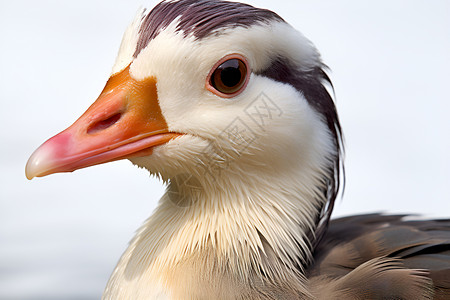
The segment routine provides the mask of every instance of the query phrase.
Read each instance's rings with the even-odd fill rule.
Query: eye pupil
[[[218,66],[211,75],[210,84],[215,90],[219,92],[224,96],[233,96],[237,94],[244,86],[246,82],[247,76],[247,65],[240,59],[232,58],[225,61]]]
[[[222,71],[220,72],[220,76],[223,84],[228,87],[233,87],[237,85],[238,85],[241,80],[242,75],[239,68],[239,61],[235,59],[228,61],[221,65],[221,67],[223,67]]]

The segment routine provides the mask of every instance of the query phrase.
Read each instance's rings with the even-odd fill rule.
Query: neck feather
[[[211,270],[215,270],[211,277],[219,277],[227,273],[228,280],[243,285],[250,285],[258,283],[267,287],[268,281],[279,284],[289,282],[297,286],[291,290],[299,290],[303,284],[304,267],[311,261],[312,253],[311,233],[314,233],[321,208],[327,200],[323,192],[325,183],[321,179],[325,175],[319,170],[305,174],[272,174],[261,172],[239,176],[237,171],[230,168],[217,180],[200,182],[193,177],[183,176],[172,179],[170,184],[157,209],[138,232],[117,268],[122,264],[137,278],[147,277],[141,275],[148,272],[165,286],[177,285],[177,270],[186,265],[204,265],[196,271],[204,273],[196,275],[205,276]]]

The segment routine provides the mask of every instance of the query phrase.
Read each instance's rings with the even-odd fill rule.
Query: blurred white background
[[[164,189],[161,183],[127,161],[117,162],[77,171],[71,174],[59,174],[27,181],[24,174],[25,163],[32,151],[48,138],[70,125],[97,97],[109,76],[124,30],[140,5],[152,7],[156,2],[135,0],[21,1],[0,1],[0,299],[99,299],[109,275],[134,232],[151,213]],[[330,67],[347,146],[346,160],[347,182],[344,199],[337,202],[334,217],[369,212],[418,213],[433,217],[450,216],[450,99],[448,89],[450,81],[450,2],[446,0],[424,1],[420,0],[336,1],[270,1],[248,1],[257,6],[269,8],[277,12],[314,42]]]

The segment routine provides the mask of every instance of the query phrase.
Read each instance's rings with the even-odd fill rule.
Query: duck
[[[71,126],[43,143],[30,157],[26,166],[27,179],[65,172],[123,159],[127,159],[167,183],[167,188],[153,213],[138,230],[114,270],[103,293],[103,300],[124,299],[450,299],[450,220],[418,220],[406,215],[365,214],[330,220],[334,205],[342,189],[344,174],[344,141],[328,70],[314,44],[274,12],[242,3],[218,0],[167,0],[149,9],[141,9],[126,30],[111,75],[99,97]]]

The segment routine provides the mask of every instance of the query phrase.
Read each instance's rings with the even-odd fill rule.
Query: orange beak
[[[48,140],[35,151],[29,159],[26,166],[26,177],[30,179],[60,172],[71,172],[78,169],[107,162],[134,157],[151,155],[153,147],[163,144],[180,135],[176,133],[170,133],[166,122],[161,112],[157,95],[156,81],[153,77],[142,81],[137,81],[131,78],[128,67],[110,78],[100,96],[76,122],[64,131]]]

